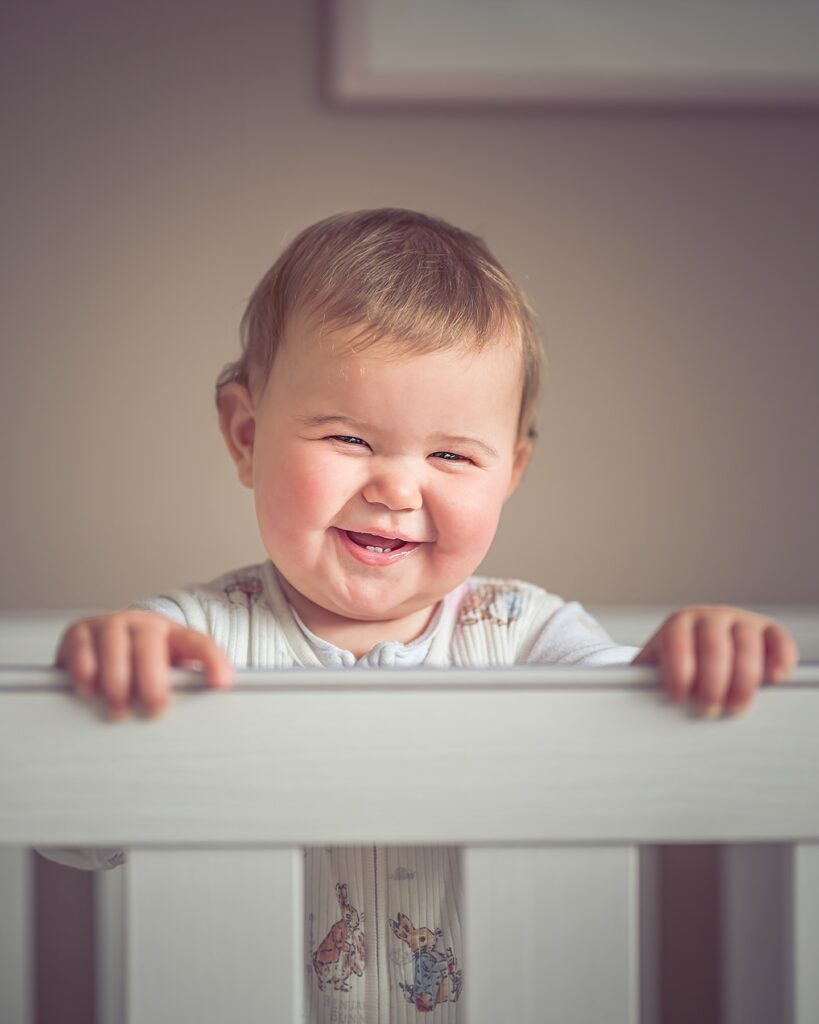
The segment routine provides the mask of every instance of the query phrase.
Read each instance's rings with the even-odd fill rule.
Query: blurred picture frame
[[[615,0],[324,0],[326,40],[324,70],[325,93],[332,102],[345,105],[690,105],[819,106],[819,0]]]

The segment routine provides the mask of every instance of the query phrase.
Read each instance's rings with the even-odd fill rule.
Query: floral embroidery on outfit
[[[519,617],[521,610],[521,597],[519,589],[512,583],[501,583],[489,582],[477,587],[469,596],[460,609],[458,623],[462,626],[476,625],[484,620],[498,626],[507,626]]]

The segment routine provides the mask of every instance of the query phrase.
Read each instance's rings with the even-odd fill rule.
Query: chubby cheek
[[[288,485],[280,490],[279,500],[286,503],[290,514],[298,517],[307,525],[325,525],[325,522],[331,490],[330,481],[319,471],[307,467],[296,470],[291,470],[286,477]]]
[[[440,504],[436,518],[438,533],[438,549],[441,554],[453,559],[463,559],[478,564],[489,549],[496,532],[502,508],[502,493],[480,489],[473,492],[462,492],[456,500],[447,500]]]
[[[257,474],[256,499],[257,512],[260,519],[264,518],[267,532],[273,532],[280,541],[291,544],[303,539],[309,530],[323,531],[336,514],[343,501],[341,482],[327,461],[304,457],[303,453],[297,451],[285,454],[273,463],[267,463],[262,471]]]

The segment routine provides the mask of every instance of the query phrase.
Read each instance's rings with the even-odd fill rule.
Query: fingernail
[[[710,719],[720,716],[722,710],[721,706],[717,704],[713,704],[701,709],[701,716]]]
[[[122,720],[128,716],[128,708],[125,706],[121,706],[109,705],[108,712],[109,719],[115,721]]]
[[[743,713],[746,709],[747,705],[743,705],[726,705],[725,711],[730,717],[735,717]]]

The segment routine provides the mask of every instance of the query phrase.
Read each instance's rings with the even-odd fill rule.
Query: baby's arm
[[[634,664],[659,664],[666,691],[672,700],[682,702],[692,699],[704,716],[713,717],[725,711],[730,714],[737,714],[745,710],[764,681],[776,684],[785,682],[799,661],[799,653],[795,640],[789,631],[770,618],[742,609],[726,606],[698,606],[683,609],[670,616],[634,659]]]
[[[594,666],[628,665],[639,652],[639,648],[616,643],[602,626],[578,601],[564,603],[549,617],[526,660],[528,664]]]
[[[210,637],[153,612],[126,610],[79,620],[71,625],[62,636],[56,656],[56,665],[68,670],[76,695],[87,698],[101,696],[113,721],[126,717],[138,702],[152,718],[166,710],[170,697],[169,666],[189,667],[200,663],[213,687],[229,687],[232,680],[232,667],[226,655]]]

